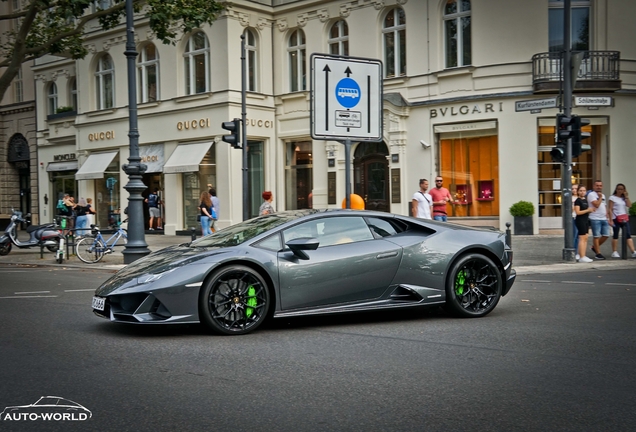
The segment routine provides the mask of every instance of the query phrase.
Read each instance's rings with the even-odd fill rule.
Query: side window
[[[389,221],[379,218],[372,217],[366,219],[372,232],[380,237],[388,237],[396,234],[402,230],[398,231]]]
[[[297,238],[313,237],[318,239],[320,243],[319,248],[330,246],[375,239],[363,218],[359,217],[330,217],[306,222],[290,228],[283,233],[285,243],[292,239]]]
[[[276,252],[281,250],[282,248],[280,240],[280,235],[281,234],[277,233],[273,235],[266,238],[255,244],[256,247]]]

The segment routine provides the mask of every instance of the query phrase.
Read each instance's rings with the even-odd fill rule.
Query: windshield
[[[295,211],[287,211],[259,217],[242,222],[220,230],[213,234],[199,239],[191,243],[191,247],[227,247],[239,245],[256,237],[261,234],[285,223],[318,211],[319,210],[299,210]]]

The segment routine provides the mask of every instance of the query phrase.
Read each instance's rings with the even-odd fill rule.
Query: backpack
[[[152,193],[148,196],[148,206],[151,207],[157,207],[158,205],[158,197],[156,194]]]
[[[56,208],[59,210],[63,210],[66,211],[67,209],[64,203],[63,199],[59,199],[61,200],[58,200]]]

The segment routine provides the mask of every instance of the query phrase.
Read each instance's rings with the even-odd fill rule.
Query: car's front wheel
[[[494,309],[501,296],[503,285],[502,277],[498,268],[491,259],[483,255],[475,253],[471,253],[461,257],[452,267],[446,284],[447,308],[454,314],[463,317],[481,317],[486,315]]]
[[[270,303],[269,291],[266,283],[259,273],[248,267],[239,265],[232,265],[217,270],[204,284],[200,293],[199,302],[199,313],[201,323],[216,333],[228,335],[239,335],[248,333],[259,327],[267,315]]]

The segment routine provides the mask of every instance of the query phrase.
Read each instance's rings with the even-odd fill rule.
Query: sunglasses
[[[443,180],[435,180],[435,182],[443,182]]]

